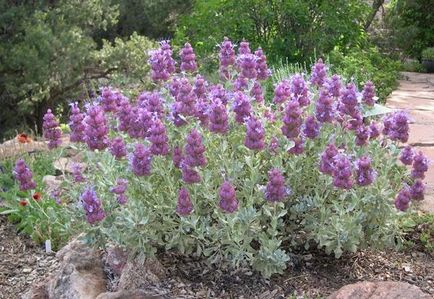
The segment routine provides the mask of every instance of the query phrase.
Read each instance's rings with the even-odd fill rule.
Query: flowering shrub
[[[212,263],[231,262],[233,266],[249,265],[268,276],[285,270],[291,248],[316,246],[339,257],[346,251],[353,252],[362,247],[395,246],[399,240],[397,216],[411,205],[412,200],[422,200],[424,186],[422,182],[428,163],[424,155],[405,148],[400,156],[399,143],[408,140],[408,118],[404,112],[396,112],[384,117],[384,126],[374,117],[366,118],[363,114],[375,114],[375,87],[369,81],[361,93],[353,82],[343,82],[337,74],[330,74],[327,66],[321,60],[313,66],[311,75],[297,74],[276,84],[273,99],[264,99],[260,85],[270,75],[262,49],[252,52],[247,41],[241,43],[237,54],[230,40],[226,38],[220,46],[220,84],[212,84],[196,73],[197,67],[193,48],[188,43],[181,51],[181,64],[179,73],[168,42],[162,42],[160,48],[151,52],[149,61],[155,86],[155,91],[145,91],[134,100],[126,98],[121,92],[110,87],[102,88],[100,97],[86,106],[86,115],[81,116],[75,104],[71,111],[71,130],[79,147],[86,151],[87,171],[75,170],[66,190],[72,201],[66,208],[71,220],[68,227],[77,226],[86,232],[89,241],[103,244],[108,240],[138,253],[153,254],[159,249],[172,250],[205,257]],[[412,171],[406,169],[406,165],[412,165]]]

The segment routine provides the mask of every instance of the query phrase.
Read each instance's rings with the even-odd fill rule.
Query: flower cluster
[[[130,157],[130,165],[132,170],[135,175],[140,176],[146,176],[150,175],[152,164],[151,166],[152,158],[151,153],[148,148],[147,148],[142,144],[138,143],[140,144],[136,144],[133,154]]]
[[[181,188],[178,193],[178,200],[176,208],[176,212],[181,216],[186,216],[191,214],[193,210],[193,206],[188,192],[186,188]]]
[[[33,181],[33,176],[32,172],[23,159],[17,159],[15,167],[13,173],[15,177],[15,179],[19,182],[20,186],[20,190],[23,191],[31,190],[36,188],[36,184],[34,180]]]
[[[107,135],[109,130],[107,125],[107,121],[103,110],[101,106],[97,104],[92,104],[87,107],[87,114],[84,120],[86,125],[84,133],[85,133],[85,141],[88,146],[90,150],[103,150],[109,145],[109,141]]]
[[[110,188],[110,192],[116,194],[117,200],[119,204],[123,205],[127,203],[127,197],[125,194],[126,191],[128,186],[128,180],[120,178],[116,180],[116,184],[114,187]]]
[[[70,139],[71,142],[84,142],[84,136],[85,125],[83,121],[85,117],[85,114],[81,112],[78,106],[77,102],[71,104],[70,117],[69,126],[71,130]]]
[[[195,58],[196,58],[192,47],[189,43],[185,43],[185,44],[180,53],[181,61],[181,65],[180,67],[182,71],[187,72],[194,72],[197,70],[197,66]]]
[[[48,109],[46,114],[44,115],[43,120],[43,134],[44,138],[48,139],[48,148],[51,149],[57,148],[62,142],[61,139],[61,130],[59,126],[59,122],[56,119],[51,110],[52,109]]]
[[[151,67],[151,76],[152,80],[157,81],[166,81],[170,78],[171,74],[175,72],[175,62],[172,56],[172,51],[170,45],[168,41],[162,41],[160,44],[160,49],[155,50],[150,52],[149,63]]]
[[[266,186],[265,195],[265,199],[270,202],[274,202],[281,201],[288,195],[290,194],[290,189],[285,186],[285,179],[280,170],[275,168],[275,169],[270,170],[268,173],[268,182]]]
[[[238,202],[236,198],[236,193],[235,189],[232,184],[228,181],[225,181],[221,186],[219,191],[220,201],[219,205],[220,207],[224,212],[231,213],[235,212],[238,208]]]
[[[103,220],[106,216],[101,204],[101,202],[97,197],[97,195],[94,189],[88,187],[82,194],[80,198],[83,207],[85,211],[86,218],[89,224],[94,224]]]
[[[392,140],[396,141],[400,141],[404,143],[408,141],[409,135],[409,119],[407,113],[403,111],[399,111],[391,114],[386,117],[383,122],[384,124],[383,134],[387,136]]]
[[[265,146],[265,141],[264,143],[265,135],[265,131],[263,126],[260,120],[254,117],[251,117],[247,120],[246,125],[247,129],[244,143],[246,147],[252,150],[262,150]]]

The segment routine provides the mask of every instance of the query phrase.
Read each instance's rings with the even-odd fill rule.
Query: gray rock
[[[162,279],[166,277],[165,269],[161,264],[156,258],[147,258],[142,262],[136,258],[130,261],[128,261],[123,269],[120,279],[119,278],[118,290],[145,289],[150,286],[158,285]]]
[[[138,289],[134,289],[136,290],[123,290],[115,292],[108,292],[102,293],[95,299],[163,299],[164,297],[157,295],[152,294],[152,292],[147,292],[149,291]]]

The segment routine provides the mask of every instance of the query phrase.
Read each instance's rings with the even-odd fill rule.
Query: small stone
[[[25,274],[28,274],[32,272],[32,269],[28,268],[25,268],[21,271]]]

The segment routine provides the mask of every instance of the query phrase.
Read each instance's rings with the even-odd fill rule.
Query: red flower
[[[40,201],[42,196],[40,192],[35,192],[32,197],[35,201]]]
[[[23,133],[22,133],[18,135],[17,136],[18,142],[21,143],[28,143],[32,142],[32,140],[27,134]]]
[[[19,205],[23,207],[27,205],[29,203],[26,201],[27,200],[21,199],[19,203]]]

